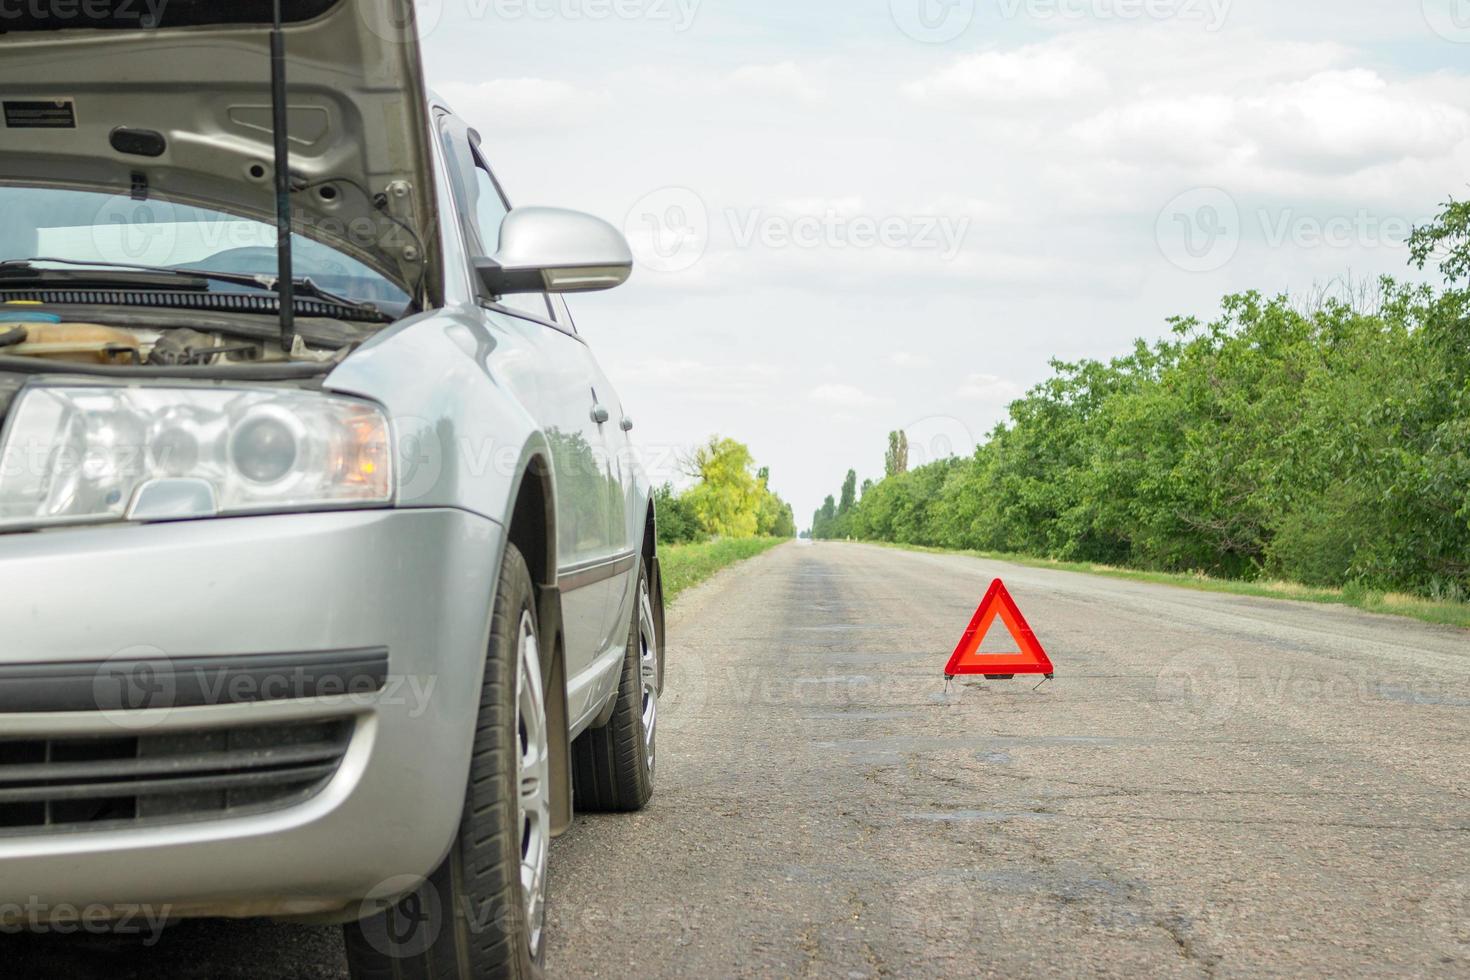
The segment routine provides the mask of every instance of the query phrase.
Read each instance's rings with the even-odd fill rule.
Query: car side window
[[[472,151],[474,161],[475,189],[475,218],[484,254],[493,254],[498,248],[500,229],[509,211],[499,187],[488,167],[477,152]],[[504,306],[524,312],[541,319],[551,319],[551,308],[546,294],[517,294],[500,298],[499,302]]]
[[[509,211],[509,206],[488,167],[469,141],[464,132],[450,117],[446,117],[443,135],[445,154],[450,169],[456,199],[459,203],[471,251],[479,255],[489,256],[497,252],[501,228]],[[552,318],[548,297],[544,294],[525,294],[501,297],[497,302],[506,307],[546,321]]]
[[[557,294],[552,294],[550,298],[554,317],[558,324],[568,332],[574,334],[578,333],[573,319],[567,304],[563,297]]]
[[[501,227],[509,211],[493,178],[477,153],[471,152],[474,165],[474,207],[475,223],[483,255],[493,254],[497,250]]]

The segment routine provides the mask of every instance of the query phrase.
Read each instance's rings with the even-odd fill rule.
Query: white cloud
[[[889,362],[896,367],[905,368],[918,368],[930,366],[933,362],[931,358],[925,355],[917,354],[907,351],[893,351],[888,357]]]
[[[1199,167],[1230,165],[1242,168],[1275,167],[1313,172],[1349,172],[1403,158],[1443,155],[1470,136],[1470,113],[1411,84],[1392,83],[1369,69],[1323,71],[1298,79],[1265,86],[1144,98],[1112,105],[1072,127],[1071,133],[1084,147],[1153,167],[1160,162]]]
[[[1074,51],[1068,38],[1008,51],[994,50],[962,58],[920,80],[906,85],[903,90],[912,97],[921,100],[961,99],[988,102],[1021,102],[1064,99],[1100,94],[1108,88],[1108,77],[1101,68],[1088,63]]]
[[[850,409],[887,404],[891,403],[892,399],[870,395],[854,385],[834,383],[820,385],[809,393],[810,400],[819,404],[833,407]]]
[[[1146,99],[1107,107],[1072,128],[1071,133],[1081,147],[1134,160],[1142,159],[1191,166],[1219,163],[1241,149],[1233,132],[1239,109],[1238,103],[1228,96],[1209,93]]]
[[[1261,96],[1247,100],[1242,107],[1242,129],[1259,140],[1267,153],[1299,159],[1310,165],[1361,167],[1411,156],[1443,155],[1470,136],[1470,115],[1462,108],[1417,90],[1412,84],[1393,84],[1372,70],[1356,69],[1345,71],[1327,71],[1274,88]]]
[[[863,197],[853,195],[837,198],[826,198],[814,197],[783,200],[777,204],[777,209],[785,214],[822,216],[828,213],[847,216],[857,215],[865,212]]]
[[[738,88],[757,93],[795,99],[807,104],[817,104],[826,99],[826,87],[807,70],[793,61],[785,61],[774,64],[741,66],[730,75],[730,82]]]
[[[770,399],[785,371],[781,366],[763,362],[717,364],[693,358],[663,357],[640,357],[609,364],[610,373],[624,379],[635,379],[639,387],[666,392],[683,400],[713,403],[742,403],[756,399]]]
[[[980,373],[970,375],[958,390],[956,395],[965,400],[1004,404],[1014,400],[1024,394],[1024,389],[1015,383],[995,375]]]

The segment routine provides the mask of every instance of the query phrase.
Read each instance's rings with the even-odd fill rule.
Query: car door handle
[[[628,432],[634,428],[634,423],[631,417],[625,415],[620,422],[621,431]]]
[[[600,404],[594,404],[590,414],[592,419],[596,424],[601,425],[607,422],[610,418],[610,414],[606,408]]]

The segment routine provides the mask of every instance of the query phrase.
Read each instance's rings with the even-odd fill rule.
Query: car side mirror
[[[543,292],[570,293],[611,289],[627,281],[633,269],[633,256],[624,235],[601,218],[574,211],[544,207],[524,207],[511,210],[502,223],[498,249],[494,256],[475,258],[474,265],[487,291],[495,296]]]

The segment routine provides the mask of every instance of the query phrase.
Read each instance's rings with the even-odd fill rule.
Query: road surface
[[[548,975],[556,977],[1061,975],[1466,975],[1470,961],[1470,633],[1340,608],[1235,596],[861,545],[786,545],[689,592],[670,617],[668,689],[660,717],[658,794],[645,814],[584,817],[553,847]],[[93,950],[78,943],[24,947],[31,956],[67,956],[70,976],[100,962],[109,976],[341,976],[340,949],[329,931],[254,924],[200,923],[173,930],[155,950]],[[1028,681],[943,683],[942,665],[993,576],[1002,575],[1057,666],[1058,679],[1034,692]]]

